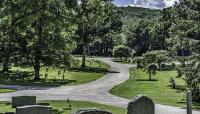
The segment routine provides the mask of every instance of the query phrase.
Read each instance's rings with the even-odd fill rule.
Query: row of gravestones
[[[34,96],[21,96],[19,97],[13,97],[12,100],[12,107],[15,108],[16,108],[16,114],[52,114],[52,107],[50,106],[36,105],[36,97]],[[139,96],[135,97],[129,102],[128,107],[128,113],[126,114],[155,114],[155,106],[153,102],[150,98],[148,98],[145,96]],[[105,111],[97,109],[82,109],[84,110],[79,110],[72,114],[112,114],[112,113]],[[5,113],[7,114],[11,114],[11,113]],[[12,114],[15,114],[13,112]]]

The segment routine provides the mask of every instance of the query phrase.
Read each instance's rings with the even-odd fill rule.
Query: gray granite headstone
[[[13,108],[22,106],[31,105],[35,105],[36,103],[36,96],[19,96],[17,97],[12,97],[12,106]]]
[[[50,106],[34,105],[27,105],[29,106],[17,107],[16,110],[16,114],[52,114],[52,107]]]
[[[151,99],[145,96],[138,96],[134,97],[129,103],[128,106],[127,110],[128,108],[128,110],[127,114],[155,114],[155,105]]]
[[[84,110],[79,110],[72,114],[112,114],[112,113],[98,109],[82,109]]]
[[[187,93],[187,114],[192,114],[192,93],[193,92],[189,91]]]

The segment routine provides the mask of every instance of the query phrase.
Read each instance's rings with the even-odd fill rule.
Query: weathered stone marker
[[[176,85],[177,87],[176,82],[173,77],[170,77],[171,88],[172,87],[174,89],[176,89]]]
[[[187,114],[192,114],[192,93],[193,92],[189,91],[187,93]]]
[[[128,106],[127,110],[128,108],[128,110],[127,114],[155,114],[155,105],[151,99],[145,96],[138,96],[134,97],[129,103]]]
[[[12,106],[13,108],[22,106],[31,105],[35,105],[36,103],[36,96],[20,96],[18,97],[12,97]]]
[[[84,110],[79,110],[72,114],[112,114],[112,113],[105,111],[97,109],[82,109]]]
[[[48,106],[36,105],[27,105],[29,106],[17,107],[16,110],[16,114],[52,114],[52,107]]]

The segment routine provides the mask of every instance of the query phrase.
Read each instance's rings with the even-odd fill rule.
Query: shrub
[[[127,59],[127,58],[131,57],[131,49],[129,47],[122,45],[117,45],[119,46],[115,46],[113,50],[113,56],[115,57],[119,57],[121,61],[122,61],[124,57],[126,61]]]

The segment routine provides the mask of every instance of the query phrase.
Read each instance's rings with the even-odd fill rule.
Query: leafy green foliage
[[[151,76],[156,74],[156,70],[161,69],[160,66],[161,68],[161,63],[163,63],[167,62],[168,58],[167,52],[163,50],[159,50],[157,51],[151,51],[144,54],[143,55],[144,59],[143,57],[143,64],[145,69],[149,74],[149,80],[151,80]]]
[[[168,42],[170,47],[175,47],[171,49],[178,50],[176,49],[180,50],[181,54],[178,54],[182,56],[178,58],[180,62],[181,60],[182,65],[181,69],[183,70],[184,76],[188,89],[192,90],[193,96],[193,100],[198,102],[200,101],[199,92],[199,66],[199,60],[197,56],[192,56],[194,55],[187,56],[190,54],[185,54],[184,51],[187,50],[192,51],[196,53],[199,53],[199,37],[200,29],[199,31],[200,23],[199,19],[200,15],[200,9],[199,5],[200,1],[198,0],[184,0],[177,4],[176,4],[172,7],[168,9],[170,15],[167,20],[171,20],[172,24],[170,30],[170,37],[171,37]],[[175,43],[169,43],[173,41]],[[188,63],[185,62],[188,61]]]
[[[67,2],[61,1],[41,0],[43,1],[28,1],[24,0],[14,1],[8,1],[3,1],[3,4],[1,8],[1,13],[3,18],[1,20],[1,24],[0,28],[3,29],[3,37],[8,38],[8,41],[4,40],[2,51],[5,57],[5,63],[8,63],[11,59],[11,62],[15,63],[26,62],[27,65],[31,65],[35,70],[35,79],[38,80],[40,79],[39,75],[40,67],[41,65],[46,64],[45,65],[62,64],[64,60],[69,54],[73,49],[74,45],[70,38],[74,33],[68,30],[74,30],[74,25],[72,21],[73,19],[74,11],[68,6]]]
[[[132,53],[130,48],[126,46],[122,45],[117,45],[119,46],[115,46],[113,50],[113,56],[115,57],[119,57],[121,60],[122,61],[123,56],[126,60],[128,57],[131,57],[131,53]]]
[[[200,86],[199,87],[200,83],[200,77],[199,79],[200,75],[200,66],[199,62],[194,62],[191,64],[186,66],[183,71],[185,75],[184,74],[184,79],[186,82],[188,89],[192,91],[193,96],[193,100],[197,102],[199,102],[200,100],[200,95],[199,97],[200,92],[199,94]]]
[[[140,54],[144,53],[149,50],[150,42],[150,35],[148,25],[149,27],[150,23],[151,22],[142,20],[140,21],[136,24],[136,25],[129,29],[127,36],[127,45],[133,49],[135,49],[136,53],[136,55],[142,55]]]

